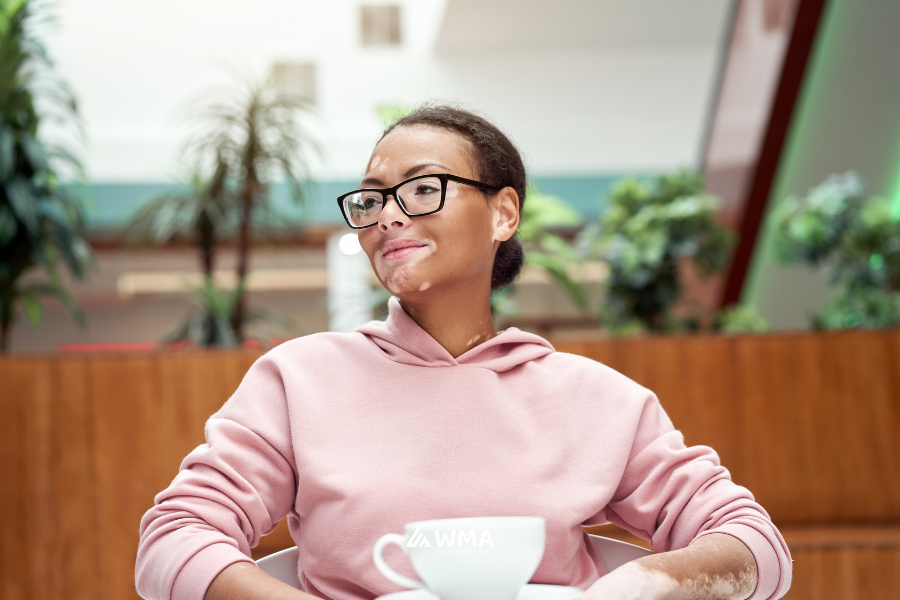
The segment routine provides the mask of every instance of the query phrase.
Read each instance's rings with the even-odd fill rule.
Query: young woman
[[[368,600],[400,589],[377,572],[371,556],[376,539],[413,521],[468,516],[529,515],[546,518],[545,556],[531,581],[585,588],[583,600],[779,598],[789,589],[791,558],[782,537],[748,490],[734,484],[712,448],[686,447],[653,393],[598,362],[556,351],[544,338],[515,329],[494,330],[489,305],[491,290],[509,284],[520,271],[523,255],[515,236],[525,195],[526,174],[518,151],[498,129],[477,115],[449,107],[427,107],[407,116],[386,131],[373,152],[360,188],[338,199],[347,224],[354,228],[379,280],[392,293],[386,322],[372,321],[351,333],[322,333],[299,338],[273,349],[254,364],[233,396],[206,422],[206,442],[187,456],[177,477],[142,518],[136,570],[137,592],[149,600],[207,600],[332,598],[338,600]],[[250,559],[250,550],[286,516],[299,549],[302,592],[264,574]],[[650,540],[657,552],[608,573],[581,526],[612,522]],[[399,548],[389,546],[384,556],[397,572],[416,576]]]

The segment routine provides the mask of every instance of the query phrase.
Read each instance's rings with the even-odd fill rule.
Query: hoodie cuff
[[[227,543],[219,542],[205,547],[193,555],[183,566],[174,580],[170,596],[171,600],[203,600],[209,586],[222,570],[234,563],[242,561],[256,563],[235,547]]]
[[[758,579],[756,588],[747,600],[769,600],[777,590],[781,575],[781,569],[778,556],[772,545],[764,535],[754,528],[747,525],[733,523],[723,525],[707,531],[697,537],[713,533],[723,533],[731,535],[741,541],[751,552],[756,562]]]

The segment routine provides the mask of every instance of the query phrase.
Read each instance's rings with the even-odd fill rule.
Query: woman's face
[[[487,201],[483,192],[471,186],[448,181],[445,203],[440,211],[430,215],[411,217],[404,214],[393,196],[389,197],[376,225],[359,231],[359,240],[383,286],[398,297],[425,291],[483,282],[489,288],[494,254],[499,242],[512,236],[518,224],[518,199],[512,188],[506,188]],[[474,180],[478,179],[467,151],[467,141],[458,134],[441,128],[426,126],[408,126],[395,128],[375,146],[361,187],[376,188],[391,187],[414,176],[432,173],[447,173]],[[417,247],[392,252],[384,245],[395,240],[411,240]]]

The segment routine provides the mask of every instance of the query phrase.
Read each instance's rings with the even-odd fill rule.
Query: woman
[[[374,149],[360,190],[338,200],[382,284],[393,293],[386,322],[372,321],[351,333],[322,333],[299,338],[276,348],[255,362],[236,392],[206,424],[206,442],[187,456],[177,477],[142,518],[136,572],[137,591],[147,599],[197,600],[305,598],[368,599],[399,590],[375,569],[371,552],[377,538],[412,521],[466,516],[535,515],[547,519],[546,551],[531,581],[585,588],[584,600],[688,598],[780,598],[790,585],[791,557],[777,529],[747,490],[734,484],[710,447],[687,447],[651,392],[596,361],[555,351],[545,339],[513,328],[498,332],[493,328],[489,304],[491,290],[509,284],[522,268],[522,250],[515,237],[525,193],[525,170],[516,148],[496,127],[467,111],[429,106],[406,117],[387,130]],[[252,564],[249,550],[286,515],[299,551],[303,593],[273,579]],[[633,561],[608,575],[581,526],[612,522],[650,540],[659,553]],[[400,549],[390,546],[384,556],[396,571],[415,577]]]

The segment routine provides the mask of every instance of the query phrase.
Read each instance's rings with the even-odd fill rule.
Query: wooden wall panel
[[[54,566],[58,563],[58,555],[54,534],[58,521],[58,514],[53,503],[56,496],[53,465],[53,410],[52,401],[54,390],[53,362],[49,360],[36,361],[15,361],[7,375],[20,394],[21,401],[10,407],[4,406],[4,413],[13,416],[17,426],[10,436],[13,447],[12,456],[5,456],[9,467],[24,493],[13,496],[7,505],[11,507],[10,523],[4,523],[4,550],[10,548],[17,554],[4,569],[4,591],[13,599],[32,597],[32,589],[44,597],[59,597],[60,582]],[[30,540],[27,546],[16,545],[22,539]]]
[[[740,468],[733,471],[734,480],[748,488],[773,517],[786,522],[803,521],[805,515],[811,519],[821,519],[821,515],[809,514],[811,508],[805,501],[808,496],[822,492],[809,487],[810,465],[808,461],[816,457],[805,451],[813,441],[808,435],[816,426],[809,421],[807,398],[818,396],[817,388],[821,383],[815,356],[810,356],[810,349],[801,339],[794,343],[782,337],[773,337],[760,340],[738,341],[735,345],[735,362],[727,367],[736,384],[736,405],[740,413],[742,444]]]
[[[62,576],[62,585],[59,591],[61,598],[101,598],[103,594],[98,557],[101,551],[102,541],[96,534],[100,526],[101,515],[98,510],[96,463],[94,459],[94,410],[86,359],[77,359],[56,362],[56,378],[58,394],[57,409],[54,413],[57,444],[54,448],[57,486],[56,504],[59,516],[56,532],[59,562],[52,567]]]
[[[27,567],[27,558],[17,544],[25,535],[23,512],[30,491],[27,487],[24,465],[27,455],[23,427],[31,392],[28,378],[20,379],[19,360],[9,359],[0,364],[0,379],[5,387],[19,396],[15,402],[4,392],[2,400],[3,429],[0,440],[0,510],[5,517],[0,532],[0,587],[4,599],[17,600],[24,598],[25,583],[22,576]]]
[[[895,600],[900,597],[900,547],[845,547],[833,548],[807,549],[792,551],[793,563],[793,579],[791,588],[785,598],[789,600]]]
[[[19,401],[13,402],[7,393],[0,393],[0,422],[7,425],[0,425],[0,515],[17,515],[15,520],[10,517],[3,518],[0,528],[0,594],[4,599],[17,600],[22,597],[16,586],[18,582],[14,578],[13,573],[22,571],[24,559],[20,556],[17,544],[22,532],[17,525],[21,509],[20,504],[26,500],[26,490],[13,487],[23,485],[23,478],[19,466],[23,455],[21,438],[18,434],[24,409],[24,402]],[[0,361],[0,385],[17,390],[21,387],[15,376],[15,360]]]
[[[185,456],[204,440],[204,423],[226,401],[258,354],[247,351],[125,356],[69,356],[1,358],[0,367],[0,477],[0,595],[5,600],[41,598],[87,600],[138,598],[133,582],[140,518],[153,504],[155,495],[169,485]]]
[[[103,544],[100,551],[101,580],[105,589],[116,591],[116,598],[137,598],[133,585],[133,570],[125,570],[124,559],[135,554],[140,516],[152,506],[154,496],[160,489],[156,484],[161,480],[160,473],[167,449],[161,442],[159,431],[162,426],[163,405],[160,398],[160,382],[156,356],[124,357],[106,356],[92,359],[89,367],[92,379],[95,420],[95,461],[97,465],[97,497],[100,516],[99,529]],[[141,476],[129,476],[137,471]]]

